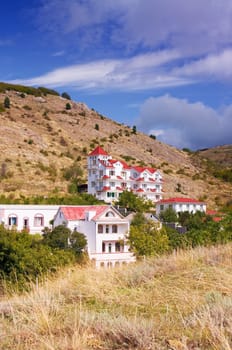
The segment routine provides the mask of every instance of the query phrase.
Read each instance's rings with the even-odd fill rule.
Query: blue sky
[[[138,130],[155,135],[160,140],[180,148],[186,147],[196,149],[232,143],[232,0],[226,0],[116,0],[23,0],[3,2],[1,6],[0,19],[0,80],[34,86],[44,86],[53,88],[60,92],[66,91],[71,95],[73,100],[85,102],[88,106],[117,121],[131,126],[136,125]]]

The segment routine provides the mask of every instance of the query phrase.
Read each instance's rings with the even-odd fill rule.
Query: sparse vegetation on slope
[[[1,316],[1,342],[0,349],[49,350],[79,349],[88,350],[121,350],[126,349],[149,350],[229,350],[232,346],[232,277],[231,273],[232,263],[232,246],[229,244],[224,246],[213,247],[209,249],[201,248],[185,252],[181,251],[170,256],[156,259],[150,259],[127,267],[117,268],[110,270],[96,270],[90,267],[65,270],[56,281],[49,280],[40,286],[36,285],[32,292],[21,295],[15,295],[1,301],[0,308]]]
[[[223,204],[231,198],[232,184],[216,178],[205,166],[202,158],[197,158],[190,152],[181,151],[159,142],[153,134],[149,136],[139,132],[135,126],[131,127],[120,124],[100,114],[96,111],[87,107],[84,103],[79,103],[69,100],[69,95],[58,96],[57,92],[44,88],[36,88],[0,83],[0,123],[1,133],[0,156],[0,169],[3,163],[7,173],[12,175],[0,179],[0,193],[15,199],[39,195],[52,196],[58,193],[63,196],[74,189],[73,181],[65,179],[63,175],[66,169],[77,163],[83,169],[83,176],[80,180],[84,183],[87,179],[86,157],[89,152],[99,145],[115,158],[125,160],[130,165],[135,164],[143,166],[150,166],[160,169],[164,176],[164,196],[174,196],[178,193],[184,196],[189,196],[197,199],[204,198],[211,207]],[[4,101],[7,96],[10,101],[10,108],[4,108]],[[66,103],[70,104],[71,109],[66,108]]]

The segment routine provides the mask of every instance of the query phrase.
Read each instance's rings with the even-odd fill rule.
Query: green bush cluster
[[[21,85],[18,85],[0,82],[0,92],[3,92],[11,90],[14,91],[20,92],[26,94],[37,96],[47,95],[47,94],[59,96],[59,93],[54,90],[43,87],[33,88],[35,87],[29,87]]]
[[[86,255],[84,249],[87,243],[85,236],[78,232],[72,232],[67,228],[63,226],[58,226],[52,230],[46,229],[43,236],[30,234],[25,231],[20,232],[13,230],[7,230],[1,224],[0,229],[0,272],[2,285],[0,286],[3,287],[3,281],[14,284],[17,283],[17,287],[24,288],[28,282],[34,281],[45,274],[56,272],[60,267],[77,262],[80,262],[84,260]]]

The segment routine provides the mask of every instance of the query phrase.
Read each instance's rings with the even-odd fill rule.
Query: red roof
[[[64,216],[67,220],[83,220],[85,217],[85,213],[91,211],[95,211],[96,213],[94,217],[92,218],[94,219],[96,218],[106,210],[109,206],[105,205],[92,205],[88,206],[67,206],[61,207],[61,211],[63,212]]]
[[[130,169],[130,165],[129,167],[128,165],[125,161],[119,160],[110,159],[109,161],[112,165],[118,162],[122,164],[123,169]]]
[[[102,189],[102,191],[106,191],[110,190],[110,186],[104,186]]]
[[[98,155],[106,155],[108,156],[107,152],[106,152],[99,146],[97,146],[89,155],[89,156]]]
[[[107,175],[105,175],[101,178],[104,179],[109,179],[111,177]]]
[[[142,173],[142,172],[147,170],[148,171],[153,174],[155,171],[156,173],[156,169],[152,168],[146,167],[133,166],[132,168],[136,170],[137,172]]]
[[[195,203],[193,204],[199,203],[197,204],[202,203],[203,205],[203,202],[195,199],[187,198],[179,198],[178,197],[174,198],[164,199],[158,202],[159,203],[163,204],[164,203]]]
[[[139,192],[143,192],[145,191],[141,188],[140,188],[136,191]]]

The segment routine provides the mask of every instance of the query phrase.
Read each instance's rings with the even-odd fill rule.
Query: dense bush
[[[59,267],[75,262],[75,254],[71,251],[67,251],[59,249],[54,249],[46,244],[42,244],[43,242],[40,236],[35,236],[25,232],[19,232],[12,230],[6,230],[2,225],[0,228],[0,275],[11,282],[18,282],[22,287],[25,282],[32,281],[44,273],[55,272]]]

